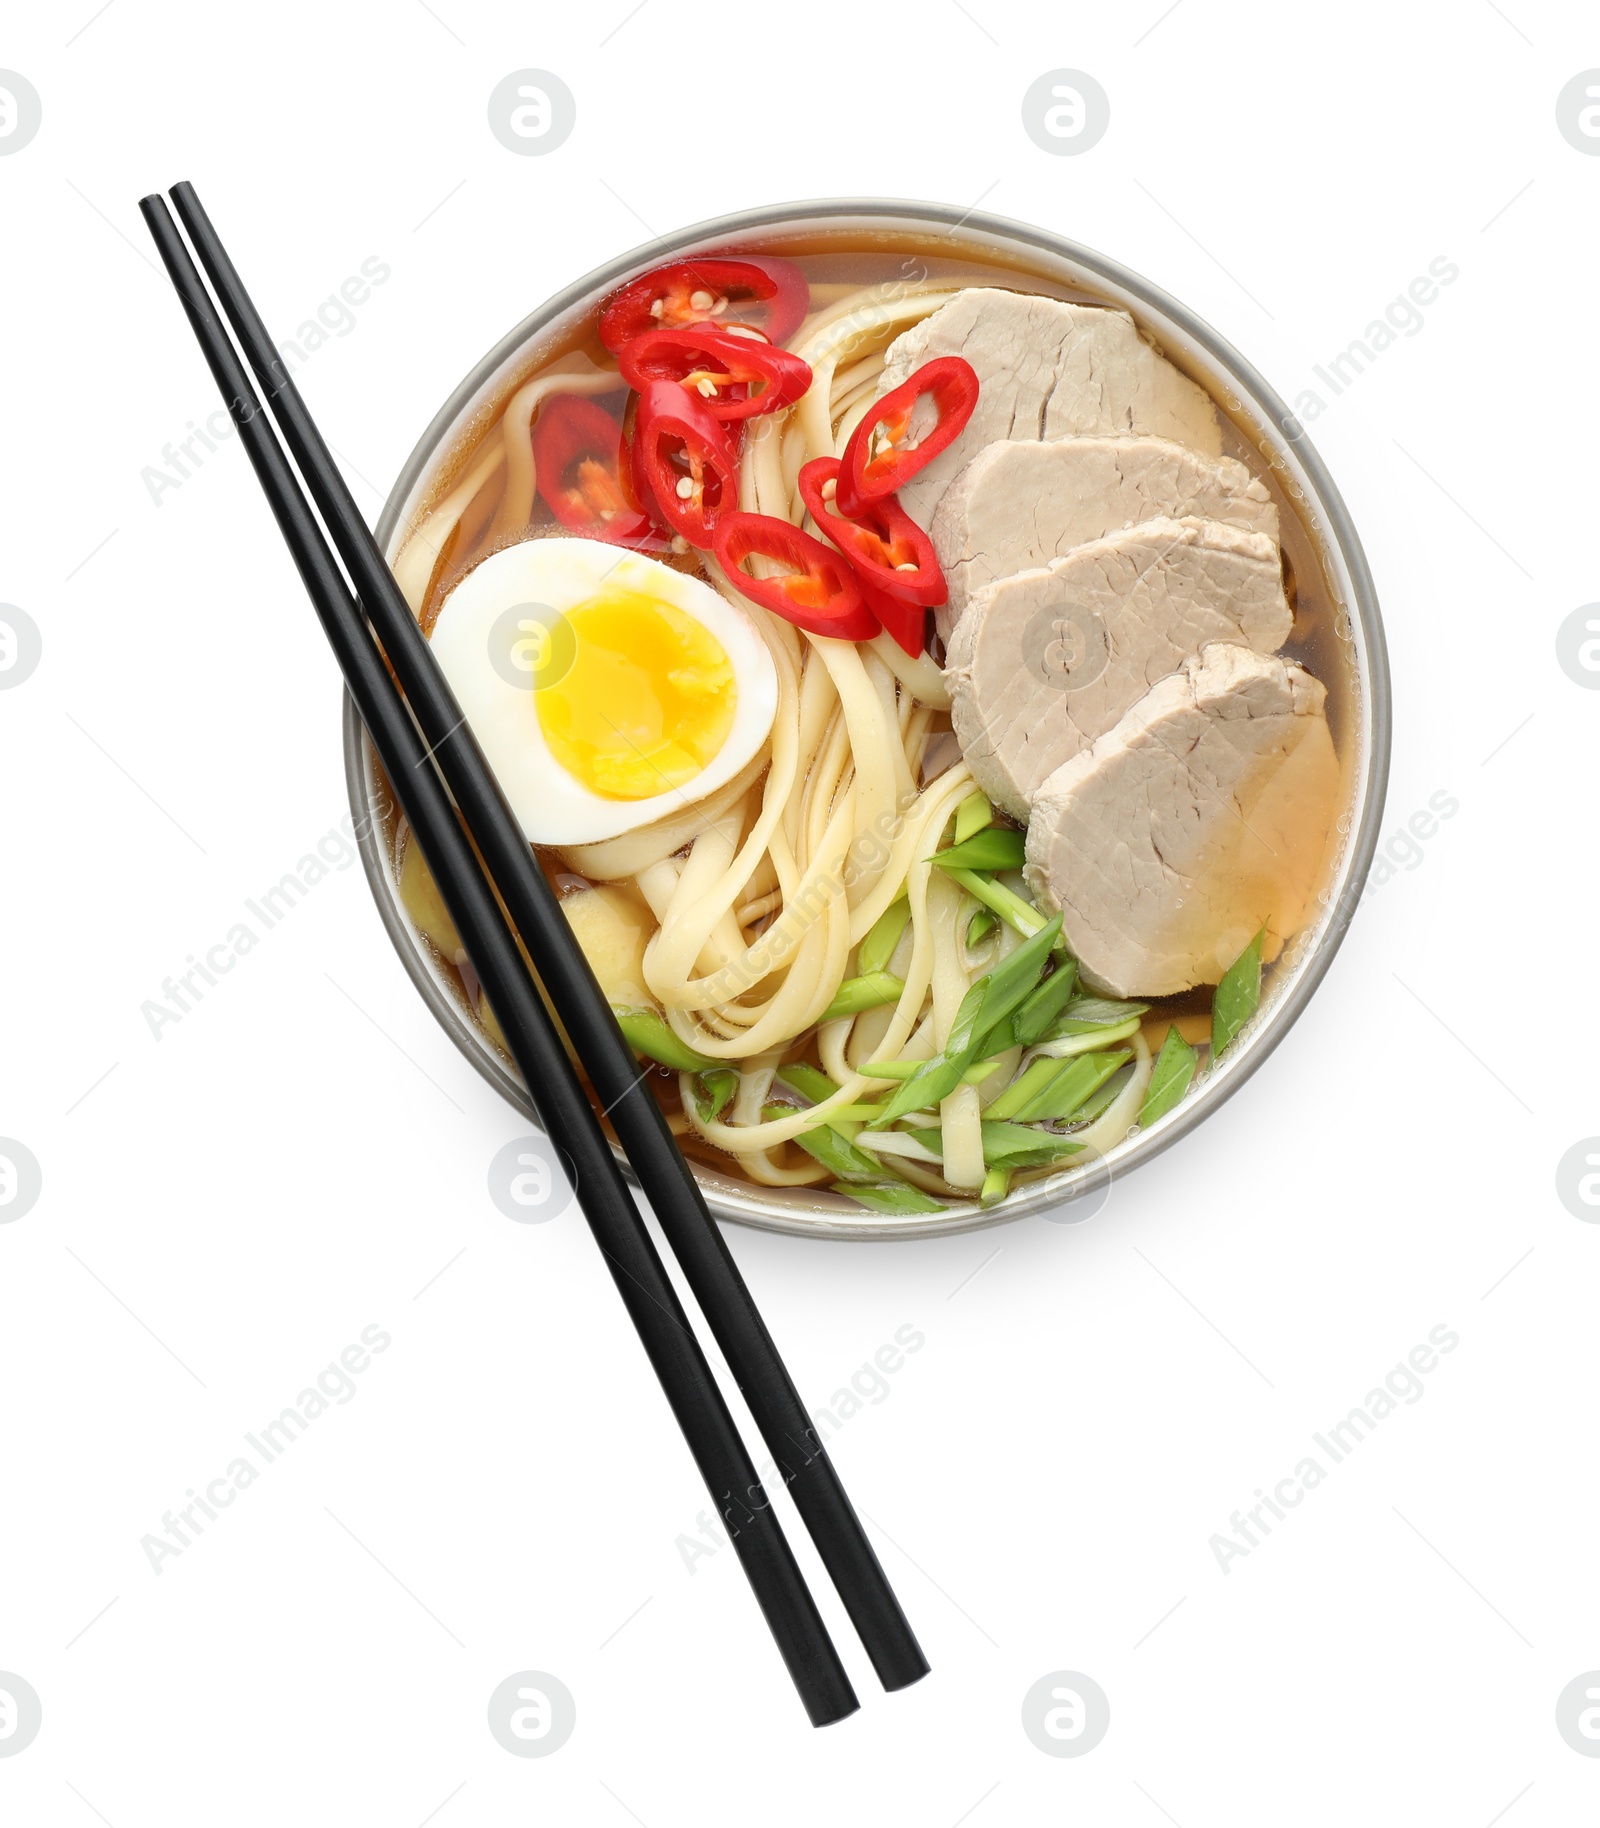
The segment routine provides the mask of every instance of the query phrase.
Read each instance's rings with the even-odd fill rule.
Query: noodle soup
[[[1114,1163],[1177,1135],[1251,1054],[1335,927],[1333,895],[1366,865],[1348,835],[1369,797],[1374,749],[1357,640],[1316,500],[1241,399],[1116,292],[1023,247],[883,222],[736,234],[600,286],[504,359],[431,453],[389,542],[392,564],[681,1142],[725,1210],[771,1222],[913,1232],[1000,1215],[1101,1184]],[[383,866],[424,964],[472,1027],[482,1064],[499,1033],[408,830],[392,817],[379,830]],[[365,756],[366,805],[386,800]]]

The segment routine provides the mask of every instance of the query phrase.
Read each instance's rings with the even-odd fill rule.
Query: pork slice
[[[961,355],[975,368],[980,387],[978,405],[963,432],[899,493],[904,507],[924,529],[929,527],[944,490],[983,446],[1012,439],[1051,440],[1071,435],[1150,433],[1215,457],[1221,450],[1219,421],[1207,395],[1142,338],[1127,312],[990,288],[968,288],[890,344],[878,391],[880,397],[902,383],[922,364],[938,356]]]
[[[1217,643],[1155,686],[1108,732],[1053,773],[1037,793],[1026,839],[1026,880],[1041,904],[1063,914],[1064,933],[1088,985],[1114,996],[1160,996],[1215,982],[1264,926],[1263,958],[1271,959],[1304,922],[1333,841],[1341,778],[1324,711],[1325,687],[1297,665],[1235,645]]]
[[[1266,487],[1237,460],[1205,457],[1169,439],[1147,436],[1071,436],[1049,441],[1031,439],[993,443],[978,451],[943,493],[929,530],[949,587],[949,601],[937,611],[939,632],[947,642],[973,591],[1011,573],[1041,566],[1077,546],[1156,517],[1210,519],[1278,539],[1278,514]]]
[[[1292,623],[1276,544],[1268,536],[1191,517],[1152,520],[1082,545],[1044,566],[999,579],[974,593],[951,639],[945,667],[955,732],[972,775],[991,799],[1025,821],[1033,793],[1046,777],[1112,727],[1148,688],[1210,642],[1227,641],[1270,653],[1283,644]]]

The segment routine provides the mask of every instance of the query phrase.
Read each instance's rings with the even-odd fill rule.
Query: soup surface
[[[894,234],[775,236],[645,272],[525,358],[444,454],[394,549],[394,568],[686,1152],[735,1180],[903,1214],[994,1202],[1030,1180],[1074,1173],[1173,1111],[1255,1014],[1284,958],[1316,920],[1348,818],[1358,719],[1353,655],[1309,529],[1252,436],[1108,301],[950,238]],[[406,908],[474,1018],[503,1053],[499,1030],[403,820],[386,832]]]

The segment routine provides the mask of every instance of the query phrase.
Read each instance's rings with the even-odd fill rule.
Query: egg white
[[[746,615],[703,581],[646,557],[595,541],[575,538],[538,538],[504,549],[477,565],[446,597],[432,632],[430,645],[528,841],[542,845],[576,845],[613,838],[675,813],[724,785],[754,758],[771,729],[777,705],[777,674],[768,648]],[[702,624],[718,641],[730,660],[736,687],[735,717],[724,743],[699,774],[675,789],[641,800],[616,800],[593,793],[558,761],[545,740],[531,683],[513,684],[497,666],[490,644],[503,615],[517,606],[540,605],[562,616],[609,590],[630,590],[668,604]]]

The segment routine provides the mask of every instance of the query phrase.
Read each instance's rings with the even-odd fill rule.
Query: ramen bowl
[[[394,485],[376,530],[390,562],[476,429],[488,424],[514,388],[619,285],[670,260],[750,244],[770,253],[815,254],[833,248],[941,256],[987,269],[1008,268],[1062,298],[1123,308],[1166,358],[1207,393],[1222,419],[1225,452],[1246,462],[1276,500],[1300,606],[1319,633],[1317,658],[1342,771],[1341,808],[1321,882],[1305,921],[1267,972],[1258,1010],[1237,1038],[1166,1115],[1089,1161],[1019,1187],[989,1207],[960,1202],[935,1213],[891,1214],[860,1208],[817,1188],[766,1188],[698,1157],[693,1166],[711,1210],[725,1219],[802,1236],[875,1239],[919,1237],[981,1228],[1049,1210],[1066,1219],[1096,1211],[1110,1183],[1187,1135],[1262,1066],[1301,1012],[1332,960],[1364,885],[1382,817],[1390,744],[1390,698],[1384,642],[1376,597],[1357,534],[1328,472],[1289,409],[1240,355],[1184,306],[1126,268],[1051,232],[995,217],[929,203],[852,199],[780,205],[703,222],[622,256],[563,290],[531,314],[475,365],[435,416]],[[475,1017],[462,985],[413,924],[401,899],[393,799],[349,700],[343,722],[347,778],[365,871],[385,927],[409,976],[446,1034],[495,1091],[537,1128],[537,1117],[520,1079]]]

